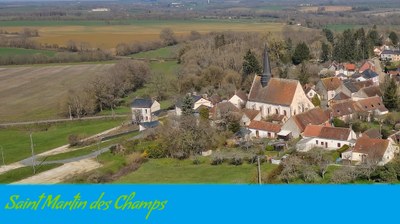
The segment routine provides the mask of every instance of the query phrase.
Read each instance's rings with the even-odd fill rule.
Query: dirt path
[[[76,175],[82,174],[101,167],[101,164],[97,162],[92,159],[88,159],[75,162],[67,163],[61,166],[44,172],[22,180],[12,183],[15,184],[52,184],[59,183],[63,181]]]

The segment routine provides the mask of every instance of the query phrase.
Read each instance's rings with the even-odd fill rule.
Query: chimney
[[[263,74],[261,76],[261,83],[262,87],[268,86],[267,85],[271,77],[272,76],[271,71],[270,63],[267,49],[267,45],[265,44],[264,52],[263,57]]]

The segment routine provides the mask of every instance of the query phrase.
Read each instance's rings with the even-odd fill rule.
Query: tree
[[[194,101],[191,95],[187,94],[189,95],[187,95],[183,98],[182,105],[182,114],[186,116],[188,116],[193,115],[194,111],[193,109],[194,103]]]
[[[311,59],[310,58],[310,51],[306,43],[304,42],[298,43],[295,49],[294,53],[292,57],[293,64],[297,65],[303,62],[303,61]]]
[[[328,41],[329,42],[332,44],[334,43],[334,35],[332,31],[330,29],[324,28],[323,31],[326,37],[326,38]]]
[[[368,36],[367,34],[369,40],[373,45],[374,46],[381,46],[383,41],[382,40],[382,39],[376,29],[372,29],[368,32]]]
[[[305,84],[309,83],[309,78],[310,76],[308,70],[307,64],[304,62],[301,64],[299,76],[298,78],[301,84],[301,85],[305,85]]]
[[[321,105],[321,102],[317,94],[315,94],[311,100],[314,106],[316,106],[316,107]]]
[[[392,31],[391,33],[390,31],[389,37],[393,45],[396,46],[398,45],[399,39],[396,33]]]
[[[160,34],[160,38],[164,43],[165,45],[169,46],[177,44],[177,39],[174,33],[171,28],[165,28],[161,30]]]
[[[243,73],[245,77],[249,75],[250,74],[260,74],[262,69],[260,65],[253,52],[249,49],[244,57],[243,66]]]
[[[390,110],[396,110],[398,107],[399,101],[399,97],[397,91],[397,85],[396,81],[392,78],[386,78],[384,87],[383,102],[387,109],[388,108]]]
[[[206,107],[201,107],[199,111],[200,118],[204,120],[208,120],[209,118],[209,109]]]
[[[324,42],[322,42],[321,51],[321,61],[324,62],[328,61],[330,58],[330,49],[329,45]]]

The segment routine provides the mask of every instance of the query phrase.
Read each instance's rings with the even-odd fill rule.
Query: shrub
[[[242,165],[243,163],[243,158],[241,156],[237,155],[236,155],[230,160],[230,164],[232,165],[239,166],[237,165]]]
[[[148,156],[150,158],[164,158],[166,157],[166,153],[161,147],[157,146],[149,146],[147,150],[145,150],[145,154],[146,152]]]
[[[267,145],[265,149],[267,151],[274,151],[275,150],[274,146],[268,145]]]
[[[70,134],[68,137],[68,141],[71,148],[72,147],[77,146],[81,144],[81,139],[78,135],[74,134]]]
[[[223,163],[224,162],[224,158],[220,155],[215,155],[212,157],[211,164],[212,165],[219,165]]]

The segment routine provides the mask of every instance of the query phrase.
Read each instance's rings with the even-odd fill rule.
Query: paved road
[[[82,120],[94,120],[99,119],[112,118],[127,117],[127,115],[105,115],[107,116],[102,116],[86,117],[78,118],[80,119],[75,118],[71,120],[72,119],[54,119],[44,120],[32,121],[18,122],[4,123],[0,124],[0,127],[14,126],[21,125],[39,124],[46,123],[51,123],[64,122]]]

